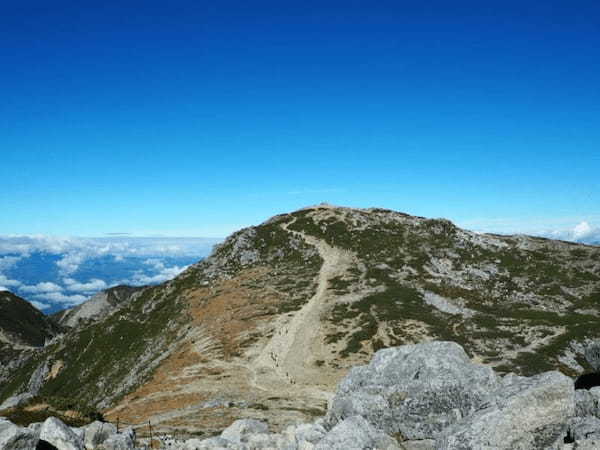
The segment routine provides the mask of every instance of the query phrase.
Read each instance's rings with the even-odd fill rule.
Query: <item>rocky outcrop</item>
[[[97,421],[95,421],[90,424],[82,428],[84,432],[84,444],[86,449],[94,449],[105,442],[110,436],[117,434],[117,429],[114,424]]]
[[[44,423],[40,431],[39,439],[48,443],[60,450],[84,450],[84,439],[70,428],[58,419],[50,416]]]
[[[19,427],[0,417],[0,449],[5,450],[11,449],[12,450],[31,450],[36,447],[38,440],[35,432],[27,428]]]
[[[332,425],[349,416],[360,415],[380,429],[408,440],[436,439],[435,448],[444,449],[479,448],[549,448],[565,437],[568,418],[575,415],[574,389],[572,380],[558,372],[549,372],[530,378],[509,376],[502,379],[489,368],[472,364],[462,348],[451,342],[433,342],[378,351],[369,365],[353,369],[340,385],[327,416],[328,425]]]
[[[119,433],[114,425],[107,423],[95,422],[80,428],[70,428],[57,418],[50,417],[43,423],[34,423],[26,427],[20,427],[0,417],[0,450],[32,450],[36,448],[54,448],[61,450],[132,450],[138,448],[135,444],[135,433],[131,428]]]
[[[472,448],[517,449],[542,449],[561,448],[568,429],[569,418],[575,414],[573,381],[558,372],[548,372],[537,376],[513,380],[490,393],[487,401],[474,413],[462,419],[437,435],[436,448],[446,450]]]
[[[372,448],[386,450],[400,450],[401,448],[397,441],[390,436],[379,430],[361,416],[352,416],[336,424],[314,448],[317,450],[334,450],[357,449],[367,449]]]
[[[329,426],[333,426],[345,418],[360,415],[379,428],[391,434],[400,434],[407,440],[435,438],[442,430],[477,411],[490,400],[490,394],[501,385],[500,380],[490,367],[473,365],[464,351],[459,345],[449,342],[432,342],[424,344],[410,345],[378,351],[369,365],[353,368],[339,386],[326,419]]]
[[[134,298],[136,294],[140,292],[141,288],[123,285],[119,285],[99,292],[83,303],[73,308],[61,312],[56,315],[57,320],[62,326],[69,327],[75,327],[90,320],[100,320],[108,315]]]

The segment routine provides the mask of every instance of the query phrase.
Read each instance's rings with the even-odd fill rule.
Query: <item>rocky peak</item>
[[[79,305],[55,314],[54,317],[60,325],[67,327],[73,327],[78,326],[81,322],[85,322],[91,320],[99,320],[105,317],[124,305],[131,300],[140,292],[142,288],[123,285],[119,285],[99,292],[86,301]]]

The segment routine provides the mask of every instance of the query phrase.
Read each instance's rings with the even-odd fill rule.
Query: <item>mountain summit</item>
[[[600,337],[597,323],[600,312],[600,248],[542,238],[481,234],[462,230],[446,220],[422,218],[384,209],[357,209],[320,205],[273,217],[262,224],[236,232],[214,250],[212,255],[165,284],[143,288],[104,316],[80,322],[62,338],[36,353],[0,387],[0,401],[25,391],[30,377],[41,367],[57,367],[38,392],[47,398],[64,398],[103,409],[107,417],[137,424],[150,419],[162,430],[217,432],[237,418],[249,417],[266,419],[276,428],[323,413],[336,384],[353,365],[366,363],[379,348],[432,340],[450,340],[460,343],[474,361],[489,365],[500,371],[527,375],[554,368],[573,376],[589,370],[582,351],[588,341]]]

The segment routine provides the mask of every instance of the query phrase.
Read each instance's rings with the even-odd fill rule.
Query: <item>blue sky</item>
[[[583,221],[600,226],[600,7],[597,2],[383,2],[232,2],[130,2],[23,2],[0,5],[0,233],[96,236],[118,232],[140,235],[223,236],[242,226],[260,222],[272,215],[323,201],[350,206],[381,206],[423,216],[446,217],[468,228],[501,231],[569,228]]]

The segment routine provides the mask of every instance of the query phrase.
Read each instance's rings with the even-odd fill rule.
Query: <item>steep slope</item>
[[[46,341],[51,339],[61,331],[61,327],[53,320],[42,313],[25,300],[7,291],[0,291],[0,386],[22,362],[30,357],[39,347],[43,347]]]
[[[55,322],[41,312],[25,300],[15,295],[8,291],[0,291],[0,343],[6,344],[16,347],[39,347],[43,346],[46,340],[54,336],[60,329]]]
[[[137,424],[151,419],[158,429],[214,433],[241,417],[265,418],[277,429],[294,420],[305,420],[312,415],[321,415],[336,383],[353,366],[368,361],[375,349],[435,339],[458,341],[474,360],[494,366],[497,371],[530,374],[557,367],[569,376],[589,370],[581,353],[587,340],[600,337],[596,324],[600,313],[600,248],[525,236],[502,236],[479,234],[462,230],[447,221],[427,219],[381,209],[351,209],[322,205],[275,217],[258,226],[240,230],[215,249],[212,255],[164,285],[144,288],[114,313],[76,328],[59,341],[41,351],[14,373],[10,383],[0,386],[0,399],[19,392],[41,364],[59,367],[39,391],[46,398],[64,397],[103,408],[107,417]]]

